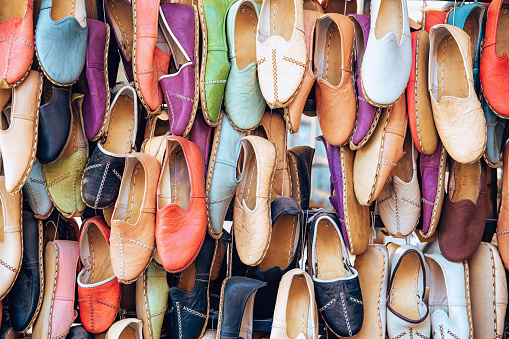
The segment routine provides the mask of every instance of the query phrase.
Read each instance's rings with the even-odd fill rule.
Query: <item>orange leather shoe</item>
[[[432,27],[438,24],[442,24],[446,23],[447,19],[447,12],[434,10],[428,10],[430,11],[426,11],[425,24],[425,29],[429,35],[429,33]]]
[[[0,68],[0,88],[9,88],[19,85],[27,76],[31,66],[35,51],[34,44],[33,10],[33,0],[18,0],[3,2],[0,14],[0,60],[2,60]]]
[[[509,91],[509,59],[507,55],[509,52],[509,35],[507,31],[501,31],[508,27],[509,23],[509,5],[503,5],[503,0],[493,0],[489,6],[486,23],[485,39],[480,66],[480,74],[482,89],[485,97],[490,107],[496,114],[505,118],[509,117],[509,102],[506,95]],[[499,35],[498,32],[499,27],[501,30]]]
[[[166,141],[167,145],[158,185],[157,196],[156,229],[155,233],[157,250],[163,266],[170,273],[180,272],[187,268],[194,260],[198,254],[204,241],[207,228],[207,212],[205,198],[204,172],[200,150],[193,142],[178,136],[169,136]]]

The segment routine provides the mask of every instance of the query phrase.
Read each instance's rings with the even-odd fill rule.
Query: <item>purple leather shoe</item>
[[[204,172],[206,176],[208,165],[208,161],[210,153],[211,146],[211,142],[212,128],[206,123],[202,114],[198,114],[192,126],[191,130],[189,134],[189,140],[196,144],[200,150],[202,156],[204,167]]]
[[[355,84],[358,97],[358,110],[356,130],[350,142],[350,149],[355,150],[363,146],[368,140],[374,130],[380,115],[381,109],[371,105],[365,98],[361,85],[361,76],[360,71],[370,29],[370,18],[367,16],[355,14],[348,15],[354,24],[355,32],[355,47],[356,59],[354,63],[355,75]]]
[[[424,238],[428,238],[432,237],[436,230],[440,217],[445,191],[445,179],[447,152],[439,140],[436,150],[432,155],[420,154],[419,163],[421,178],[422,207],[423,227],[419,234]]]
[[[95,141],[101,136],[104,130],[106,119],[106,115],[109,110],[110,98],[107,63],[108,61],[108,53],[110,34],[110,30],[109,25],[96,20],[88,19],[87,21],[89,29],[87,45],[86,66],[86,72],[87,86],[83,88],[84,92],[83,111],[83,120],[86,137],[90,140]]]
[[[345,243],[351,254],[355,255],[363,253],[369,243],[370,229],[370,220],[369,207],[360,205],[354,193],[353,186],[353,170],[354,152],[347,146],[340,147],[329,144],[322,135],[316,139],[322,141],[325,147],[331,176],[331,195],[329,199],[336,212],[341,226],[341,230]]]
[[[164,99],[168,107],[168,111],[170,130],[174,135],[187,136],[195,119],[198,103],[199,78],[198,67],[196,67],[196,61],[198,58],[198,41],[197,41],[199,22],[197,13],[192,6],[178,3],[170,3],[160,5],[159,24],[165,37],[169,44],[171,49],[171,55],[178,72],[165,75],[159,78],[159,83],[163,92]],[[174,18],[180,18],[176,21]]]

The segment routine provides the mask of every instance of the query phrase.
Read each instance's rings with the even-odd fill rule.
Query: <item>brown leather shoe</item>
[[[503,173],[502,189],[500,210],[498,218],[497,235],[497,240],[501,257],[505,267],[509,267],[509,171],[505,170]],[[509,170],[509,142],[506,142],[505,146],[504,155],[504,168]]]

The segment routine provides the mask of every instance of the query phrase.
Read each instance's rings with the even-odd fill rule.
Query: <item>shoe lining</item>
[[[260,270],[266,270],[275,266],[285,269],[290,263],[297,246],[299,227],[299,215],[294,215],[284,214],[278,218],[272,229],[271,238],[267,252],[267,253],[260,265]]]
[[[193,290],[195,282],[196,262],[195,260],[191,265],[182,272],[180,278],[178,286],[180,288],[187,292],[191,292]]]
[[[235,49],[237,68],[241,70],[256,61],[256,32],[258,21],[255,9],[247,5],[242,5],[238,10],[235,21]]]
[[[257,161],[255,153],[253,147],[250,142],[245,142],[244,157],[246,157],[247,152],[247,156],[242,176],[241,187],[239,191],[239,201],[244,200],[249,210],[254,210],[256,206],[257,182],[258,181],[257,174]]]
[[[4,240],[4,234],[5,230],[4,229],[6,225],[5,226],[4,217],[3,204],[0,203],[0,242],[3,242]]]
[[[325,66],[324,74],[323,78],[333,86],[337,86],[341,83],[342,77],[342,52],[341,39],[339,30],[337,25],[332,21],[327,30],[326,36],[325,55],[325,59],[326,57],[324,68]]]
[[[292,280],[288,296],[288,301],[286,311],[286,331],[289,339],[296,339],[300,334],[304,334],[304,338],[308,338],[307,332],[310,303],[310,295],[305,278],[301,275],[295,275]]]
[[[57,21],[69,16],[75,17],[78,21],[81,26],[86,27],[85,9],[83,0],[52,0],[51,16],[53,21]]]
[[[474,163],[468,164],[462,164],[457,161],[454,165],[454,169],[452,173],[450,195],[451,193],[451,201],[456,202],[465,199],[472,201],[475,205],[479,194],[481,168],[479,160]]]
[[[378,16],[376,20],[375,35],[378,40],[382,38],[391,32],[395,34],[397,43],[401,42],[403,27],[403,12],[402,7],[401,0],[382,0],[379,9]]]
[[[478,11],[480,11],[480,8],[474,8],[470,14],[467,18],[465,22],[463,30],[468,34],[471,44],[470,43],[471,48],[472,64],[475,60],[476,56],[476,49],[479,42],[479,31],[480,29],[479,24],[479,20],[474,20],[474,16],[473,14]]]
[[[160,188],[159,201],[159,208],[161,209],[165,206],[171,203],[178,205],[181,208],[185,210],[189,207],[191,193],[190,180],[187,164],[182,148],[176,141],[171,150],[168,150],[167,157],[168,157],[165,161],[166,165],[163,171]]]
[[[341,240],[337,231],[333,224],[328,219],[322,219],[317,223],[315,246],[316,267],[315,269],[317,278],[323,280],[330,280],[348,277],[344,264]]]
[[[271,36],[278,35],[282,37],[286,41],[290,41],[292,36],[295,23],[295,7],[294,0],[269,0],[270,12],[270,28]]]
[[[390,305],[396,312],[411,320],[419,320],[423,317],[419,313],[419,303],[420,305],[418,286],[421,273],[421,266],[418,254],[409,251],[401,260],[399,266],[393,276],[393,281],[390,292]]]
[[[116,36],[120,43],[120,47],[127,60],[130,61],[132,58],[133,40],[134,28],[133,21],[133,17],[131,9],[128,4],[125,0],[107,0],[108,11],[113,24],[113,28]]]
[[[433,314],[436,310],[440,309],[448,314],[448,300],[445,279],[442,269],[438,263],[434,260],[428,257],[427,262],[430,272],[430,283],[431,285],[429,289],[429,306],[430,314]]]
[[[405,153],[403,157],[397,163],[396,167],[393,168],[390,175],[393,177],[397,177],[403,181],[403,182],[408,183],[412,180],[413,176],[413,151],[412,153],[413,141],[410,134],[407,131],[407,135],[405,139],[403,148]]]
[[[26,0],[11,0],[9,1],[4,1],[0,7],[0,23],[7,21],[12,18],[16,17],[23,18],[25,13],[26,5]]]
[[[130,95],[122,94],[111,108],[110,116],[108,126],[108,131],[106,136],[106,140],[103,147],[106,151],[117,154],[125,154],[130,153],[131,150],[133,129],[135,124],[134,105],[134,100]]]
[[[467,76],[460,49],[455,39],[448,33],[441,41],[439,45],[437,59],[439,73],[438,76],[438,102],[444,97],[467,98],[469,93]]]
[[[353,0],[346,0],[346,13],[345,10],[345,0],[328,0],[325,9],[325,13],[337,13],[345,15],[348,14],[355,14],[357,11],[357,2]]]
[[[106,280],[112,277],[114,274],[112,269],[109,248],[107,241],[99,229],[95,225],[91,225],[87,231],[90,256],[90,272],[86,284],[92,284]]]
[[[137,223],[141,213],[141,207],[143,203],[145,182],[145,176],[144,169],[141,163],[139,161],[133,168],[133,173],[130,179],[129,192],[127,203],[127,207],[125,220],[128,224],[133,225]]]
[[[509,32],[509,5],[502,5],[499,16],[497,28],[496,42],[496,54],[499,56],[503,56],[504,53],[509,54],[509,34],[506,32]]]
[[[61,157],[68,158],[74,154],[78,149],[78,123],[80,128],[81,127],[79,115],[79,111],[81,106],[82,101],[81,99],[77,99],[72,101],[71,108],[71,124],[70,135],[68,139],[68,142]]]
[[[173,38],[167,27],[168,25],[164,16],[161,13],[159,16],[159,27],[158,38],[162,33],[169,48],[166,52],[163,48],[162,50],[167,54],[170,54],[170,50],[172,56],[171,65],[169,74],[173,74],[177,72],[184,63],[190,62],[181,48],[177,42]]]
[[[136,339],[138,338],[138,334],[137,333],[134,329],[129,326],[126,326],[120,334],[119,333],[118,339]]]
[[[355,51],[357,60],[357,64],[359,68],[362,64],[362,62],[365,50],[364,49],[364,35],[361,27],[357,20],[351,20],[354,24],[355,40],[355,46],[356,50]]]

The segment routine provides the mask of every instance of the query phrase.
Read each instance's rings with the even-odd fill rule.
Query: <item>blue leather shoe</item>
[[[76,82],[83,69],[85,63],[88,28],[86,20],[85,0],[63,0],[55,1],[55,5],[52,0],[42,0],[41,7],[36,27],[35,40],[37,56],[42,69],[49,80],[55,84],[64,86],[71,85]]]
[[[484,98],[482,98],[481,102],[486,121],[487,133],[486,148],[484,154],[484,158],[488,166],[495,168],[503,166],[503,158],[502,154],[504,147],[504,132],[507,120],[500,118],[493,112]]]
[[[27,200],[30,207],[36,218],[41,219],[45,219],[49,217],[52,212],[54,207],[47,190],[42,166],[36,158],[28,178],[23,187],[23,193]]]

